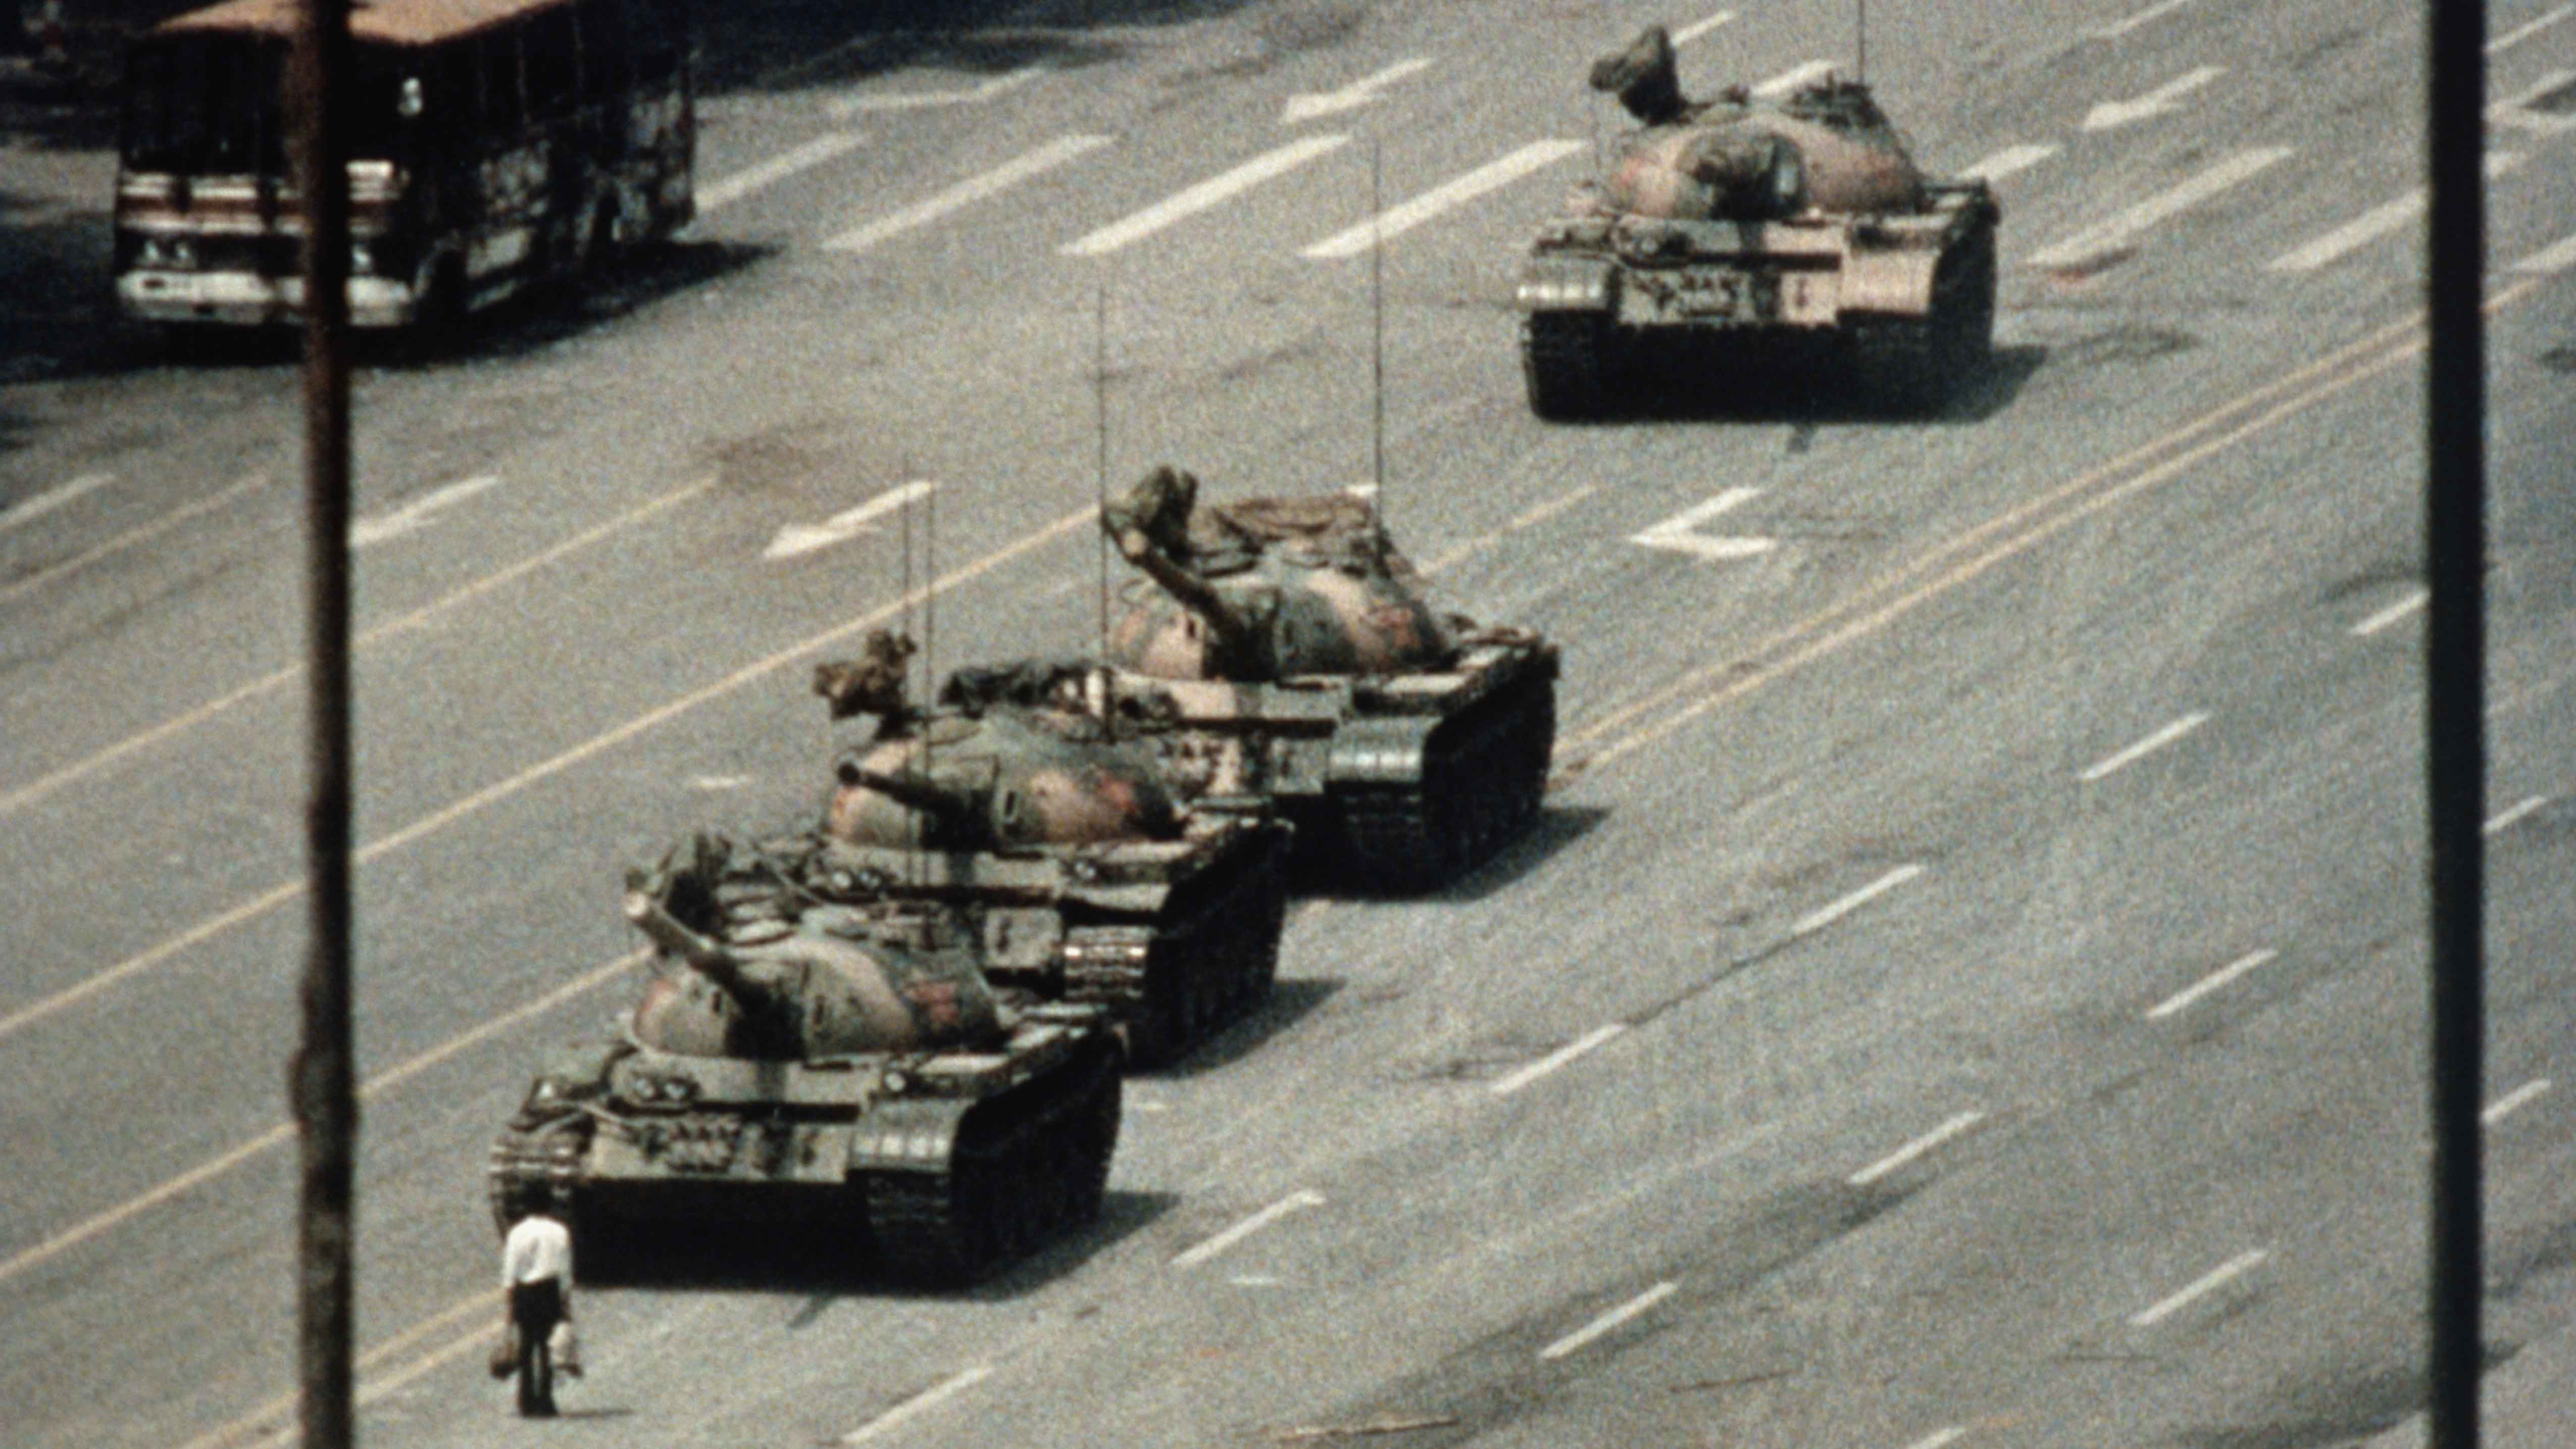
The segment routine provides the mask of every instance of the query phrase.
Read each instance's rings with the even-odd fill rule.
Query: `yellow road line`
[[[492,1319],[486,1326],[474,1328],[382,1379],[360,1381],[355,1394],[361,1407],[378,1400],[469,1351],[489,1344],[498,1330],[498,1292],[488,1291],[471,1294],[359,1357],[354,1366],[362,1373],[427,1337],[480,1313]],[[273,1438],[294,1433],[300,1392],[291,1391],[272,1398],[246,1414],[187,1443],[182,1449],[226,1449],[254,1439]]]

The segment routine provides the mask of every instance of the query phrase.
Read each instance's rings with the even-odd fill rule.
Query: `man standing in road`
[[[515,1332],[518,1411],[525,1416],[553,1416],[557,1410],[552,1398],[553,1356],[550,1342],[557,1326],[571,1320],[572,1250],[569,1229],[557,1214],[553,1190],[541,1187],[529,1190],[517,1206],[520,1215],[507,1234],[503,1249],[502,1280],[506,1321]],[[578,1375],[579,1368],[569,1352],[562,1367],[568,1375]]]

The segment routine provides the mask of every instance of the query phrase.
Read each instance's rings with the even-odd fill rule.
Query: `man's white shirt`
[[[561,1221],[542,1215],[530,1215],[513,1226],[504,1241],[503,1287],[554,1279],[569,1288],[572,1281],[572,1251],[569,1231]]]

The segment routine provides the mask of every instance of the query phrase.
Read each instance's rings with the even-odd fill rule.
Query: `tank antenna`
[[[901,561],[898,619],[902,636],[909,642],[912,629],[914,604],[913,567],[913,499],[907,492],[898,508]],[[908,819],[906,833],[909,846],[905,856],[907,884],[917,884],[920,841],[918,812],[907,808]],[[910,654],[906,653],[901,664],[902,686],[899,692],[900,706],[908,714],[913,713],[913,667]],[[910,474],[909,459],[902,461],[902,473]],[[926,720],[921,735],[927,737]]]
[[[1382,139],[1373,134],[1371,152],[1371,249],[1372,361],[1373,392],[1372,403],[1372,479],[1375,491],[1374,503],[1382,522],[1386,515],[1384,318],[1383,289],[1384,220],[1382,202]]]
[[[935,704],[939,678],[936,672],[936,603],[939,586],[936,550],[936,486],[923,489],[921,496],[924,511],[923,610],[924,710],[925,722]],[[925,780],[935,779],[935,732],[925,723],[922,735],[922,772]],[[915,811],[916,840],[925,823]],[[926,858],[917,862],[926,883],[928,873]]]
[[[1096,286],[1094,382],[1095,422],[1095,506],[1105,516],[1108,481],[1108,430],[1106,317],[1107,311],[1107,275],[1105,262]],[[1108,648],[1109,618],[1109,539],[1105,529],[1097,529],[1098,599],[1097,648],[1105,659]]]
[[[1856,10],[1856,32],[1855,81],[1866,85],[1866,0],[1855,0]]]

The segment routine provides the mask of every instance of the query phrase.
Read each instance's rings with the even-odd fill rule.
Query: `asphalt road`
[[[2321,1449],[2400,1430],[2416,1408],[2423,1202],[2418,293],[2419,17],[2394,3],[1919,5],[1874,17],[1869,76],[1930,167],[1998,174],[2007,272],[1996,366],[1941,418],[1896,420],[1797,384],[1726,379],[1605,426],[1542,426],[1522,404],[1509,298],[1518,248],[1615,121],[1577,85],[1588,57],[1665,18],[1698,90],[1852,58],[1843,6],[1782,0],[1716,19],[1626,3],[1063,3],[976,6],[945,36],[886,36],[881,13],[764,6],[713,48],[697,227],[610,294],[500,318],[461,357],[371,365],[359,381],[363,1431],[373,1445],[1224,1445],[1375,1427],[1386,1444]],[[933,480],[940,662],[1080,648],[1096,616],[1094,355],[1105,352],[1112,479],[1174,460],[1219,494],[1340,488],[1371,476],[1369,260],[1372,176],[1386,208],[1387,511],[1449,606],[1546,630],[1567,650],[1557,780],[1540,830],[1477,876],[1429,901],[1315,900],[1293,915],[1272,1007],[1177,1068],[1132,1085],[1105,1223],[975,1292],[923,1297],[807,1271],[585,1295],[590,1374],[555,1424],[521,1424],[480,1368],[493,1310],[481,1158],[544,1048],[599,1025],[632,987],[615,874],[699,824],[757,827],[812,808],[830,741],[804,670],[899,610],[906,563],[889,525],[784,558],[772,547],[917,477]],[[255,353],[172,359],[82,312],[111,163],[74,133],[0,152],[20,298],[0,392],[0,1010],[0,1442],[211,1449],[290,1435],[292,1162],[280,1088],[301,949],[300,598],[291,368]],[[2576,1258],[2571,961],[2576,510],[2571,510],[2576,6],[2495,5],[2492,398],[2491,1339],[2501,1367],[2563,1361]],[[2526,1443],[2563,1398],[2522,1393]]]

